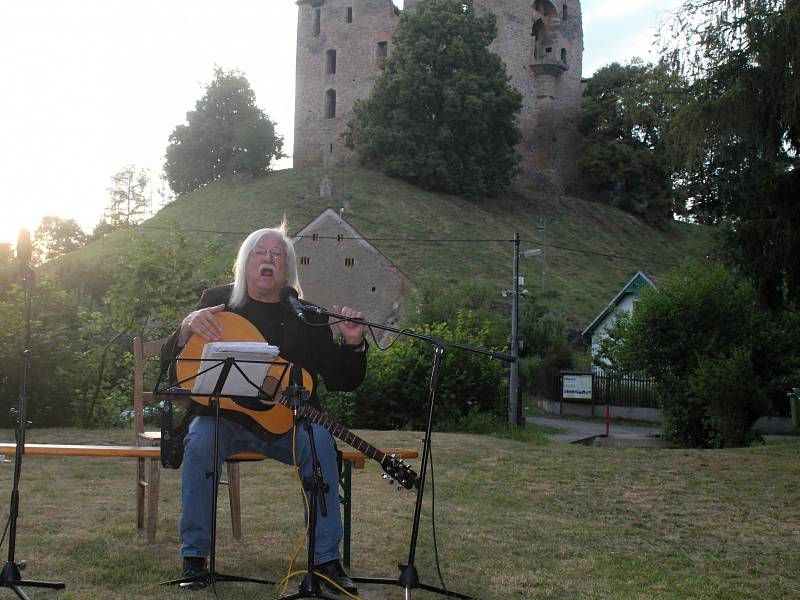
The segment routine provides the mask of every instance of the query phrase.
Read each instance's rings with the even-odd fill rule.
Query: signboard
[[[592,400],[592,387],[593,375],[590,373],[562,373],[562,399],[573,399]]]

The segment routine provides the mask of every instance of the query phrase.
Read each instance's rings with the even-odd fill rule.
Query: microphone
[[[32,254],[31,236],[27,228],[22,228],[19,232],[17,242],[17,250],[16,248],[17,257],[20,263],[20,273],[23,279],[26,279],[30,277],[30,262]]]
[[[302,370],[297,364],[293,364],[290,371],[290,381],[289,385],[292,387],[303,387],[303,383]]]
[[[298,294],[296,290],[289,286],[284,286],[280,291],[279,296],[282,303],[289,308],[296,317],[303,322],[305,322],[304,308],[298,298]]]

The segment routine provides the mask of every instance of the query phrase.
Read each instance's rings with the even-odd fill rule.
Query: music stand
[[[415,510],[409,547],[408,563],[398,565],[401,572],[397,579],[366,577],[352,577],[353,582],[400,586],[404,588],[404,600],[411,600],[411,590],[418,588],[463,600],[479,600],[474,597],[426,584],[420,582],[415,563],[417,541],[421,516],[425,482],[431,447],[431,437],[436,396],[445,349],[451,347],[485,355],[511,363],[516,360],[513,356],[416,333],[407,329],[401,329],[356,318],[349,318],[314,305],[303,305],[304,311],[340,320],[345,320],[425,341],[434,347],[434,356],[428,400],[429,406],[417,491]]]
[[[51,582],[28,580],[22,580],[20,571],[26,567],[25,560],[18,563],[15,560],[17,521],[19,509],[19,483],[21,478],[22,460],[25,449],[25,441],[27,425],[27,382],[30,364],[32,290],[34,275],[32,269],[23,261],[21,265],[22,282],[25,296],[25,349],[23,353],[23,368],[20,386],[20,397],[18,406],[11,414],[16,417],[16,452],[9,516],[8,558],[0,573],[0,587],[10,587],[20,599],[29,600],[21,586],[27,586],[54,589],[63,589],[67,586],[62,582]],[[30,255],[30,240],[28,240],[28,255]]]
[[[212,479],[211,533],[208,572],[204,574],[190,577],[184,577],[164,582],[160,585],[177,585],[188,587],[192,584],[200,582],[210,586],[216,596],[216,582],[231,582],[254,583],[264,585],[276,585],[273,581],[220,573],[216,572],[216,561],[215,563],[218,496],[219,466],[218,455],[219,437],[220,401],[224,387],[232,368],[235,366],[239,373],[246,379],[246,375],[236,363],[236,359],[230,356],[222,360],[214,360],[215,364],[207,369],[201,371],[189,378],[165,389],[159,394],[168,395],[186,395],[188,391],[176,392],[183,388],[178,387],[185,382],[222,365],[221,370],[211,394],[202,394],[192,393],[193,396],[207,396],[214,413],[214,438],[212,462],[213,466],[211,472],[207,472],[206,476]],[[175,361],[183,360],[200,361],[204,359],[186,359],[174,358]],[[257,384],[250,382],[260,393],[264,393]],[[155,385],[157,390],[164,371]],[[268,364],[273,361],[263,361]]]

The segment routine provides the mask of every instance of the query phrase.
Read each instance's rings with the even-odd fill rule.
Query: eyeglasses
[[[273,262],[278,262],[282,260],[285,254],[278,249],[274,248],[266,249],[262,247],[256,247],[251,251],[250,256],[258,260],[264,260],[268,255]]]

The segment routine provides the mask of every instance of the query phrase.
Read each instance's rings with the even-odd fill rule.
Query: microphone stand
[[[312,465],[312,476],[302,478],[303,488],[308,491],[307,564],[307,571],[297,592],[282,596],[277,600],[292,600],[304,598],[321,598],[325,600],[338,600],[342,597],[337,593],[329,593],[321,588],[319,578],[316,572],[315,553],[315,542],[317,515],[317,507],[323,516],[327,516],[327,508],[324,495],[329,488],[323,479],[322,470],[318,457],[311,422],[303,412],[308,400],[308,391],[303,388],[302,376],[295,372],[296,366],[292,368],[290,385],[284,392],[285,397],[290,398],[295,428],[301,425],[308,436]]]
[[[314,305],[303,305],[303,311],[340,320],[344,320],[422,340],[433,346],[434,356],[428,399],[429,407],[418,484],[414,517],[409,547],[408,564],[399,564],[400,574],[398,579],[363,577],[353,577],[353,582],[389,585],[394,585],[404,588],[404,600],[411,600],[412,590],[418,588],[463,600],[478,600],[473,597],[420,582],[415,563],[417,541],[423,501],[425,482],[431,447],[432,428],[436,396],[439,383],[444,354],[447,348],[457,348],[471,352],[481,354],[508,362],[513,362],[517,359],[511,355],[487,350],[416,333],[406,329],[401,329],[356,318],[349,318]]]
[[[28,596],[22,591],[22,586],[39,587],[53,589],[65,589],[65,583],[27,580],[22,580],[20,571],[26,567],[27,561],[15,562],[17,523],[19,508],[19,483],[21,478],[22,458],[24,453],[27,422],[27,382],[29,374],[31,349],[31,321],[32,295],[34,275],[26,260],[21,263],[21,276],[25,302],[25,349],[23,353],[23,366],[20,387],[20,397],[18,407],[12,410],[12,414],[16,419],[16,450],[13,482],[10,503],[9,519],[8,558],[0,573],[0,587],[10,587],[20,599],[28,600]]]

